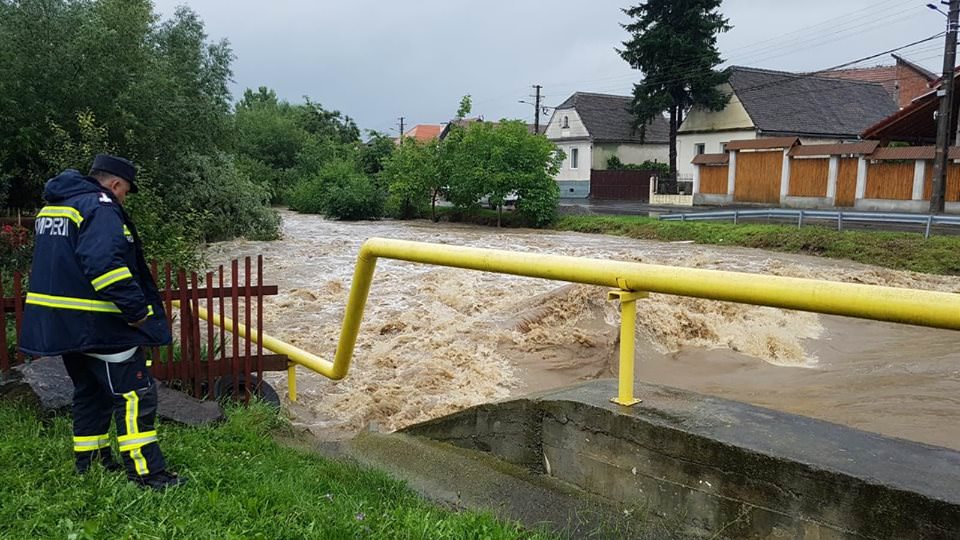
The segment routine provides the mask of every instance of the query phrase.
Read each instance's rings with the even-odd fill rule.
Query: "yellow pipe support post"
[[[296,363],[290,362],[288,366],[287,375],[288,398],[292,402],[297,402],[297,392],[296,369]]]
[[[608,292],[608,301],[619,300],[621,312],[620,341],[618,384],[618,397],[610,399],[612,402],[625,406],[631,406],[643,401],[634,397],[635,336],[636,316],[636,300],[648,297],[647,292],[637,291],[613,290]]]

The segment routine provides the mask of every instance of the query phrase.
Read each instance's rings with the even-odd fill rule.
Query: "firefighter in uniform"
[[[35,356],[61,356],[75,387],[73,402],[73,444],[77,472],[84,473],[97,461],[110,471],[122,469],[112,456],[108,433],[112,414],[115,419],[118,443],[128,478],[142,486],[161,490],[184,482],[182,478],[166,470],[154,424],[157,402],[156,384],[148,370],[144,348],[169,344],[171,336],[158,290],[145,261],[136,228],[122,206],[128,192],[137,192],[135,166],[126,159],[98,154],[88,176],[69,169],[47,182],[43,196],[47,204],[37,215],[35,226],[35,249],[19,346],[24,353]]]

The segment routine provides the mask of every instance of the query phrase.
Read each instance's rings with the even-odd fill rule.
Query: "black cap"
[[[131,161],[124,158],[103,154],[98,154],[94,159],[91,171],[100,171],[108,173],[128,181],[131,186],[130,192],[135,193],[138,191],[135,181],[137,171],[136,167]]]

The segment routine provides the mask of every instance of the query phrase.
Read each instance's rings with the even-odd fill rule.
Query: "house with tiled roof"
[[[708,153],[725,153],[727,144],[731,141],[777,137],[797,138],[804,144],[851,142],[859,140],[862,131],[899,109],[890,93],[880,83],[827,77],[820,74],[800,74],[736,66],[729,68],[731,78],[721,89],[731,95],[726,107],[718,112],[696,107],[692,109],[680,127],[678,137],[678,171],[680,175],[692,178],[695,166],[692,162],[697,155]]]
[[[592,171],[606,171],[608,159],[615,156],[624,164],[639,164],[647,161],[668,162],[669,128],[667,121],[662,117],[656,118],[646,126],[644,138],[639,131],[633,129],[633,115],[631,111],[632,97],[596,93],[576,92],[557,107],[546,127],[546,136],[564,152],[566,157],[556,178],[561,190],[561,197],[578,198],[589,196]]]

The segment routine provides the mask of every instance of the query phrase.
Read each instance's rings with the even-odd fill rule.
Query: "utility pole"
[[[941,88],[938,92],[940,102],[937,119],[938,123],[933,182],[930,205],[930,213],[943,213],[945,204],[946,180],[946,172],[948,160],[948,148],[950,144],[950,132],[954,87],[954,73],[956,57],[956,49],[958,18],[960,14],[960,0],[949,0],[949,7],[943,66],[943,80]]]
[[[540,111],[541,93],[542,85],[533,85],[536,92],[535,101],[535,135],[539,135],[540,119]]]
[[[541,93],[542,85],[532,85],[536,92],[535,96],[529,96],[535,98],[535,102],[531,103],[523,100],[519,100],[519,103],[521,103],[529,105],[533,105],[535,109],[535,134],[539,134],[541,107],[540,105],[542,97]]]
[[[399,116],[399,136],[398,140],[402,141],[405,132],[404,129],[404,123],[405,117],[401,116],[400,118]]]

